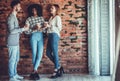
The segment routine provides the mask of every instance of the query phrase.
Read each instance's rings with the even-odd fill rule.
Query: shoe
[[[34,80],[34,73],[31,73],[29,77],[30,77],[31,80]]]
[[[39,74],[37,73],[34,74],[34,79],[37,80],[41,79],[40,78]]]
[[[15,78],[21,80],[25,78],[17,74],[16,76],[15,74]]]
[[[59,75],[60,77],[65,73],[63,67],[60,67],[59,71]]]
[[[63,67],[62,66],[56,71],[54,71],[54,74],[49,78],[53,78],[52,79],[60,77],[65,73]]]
[[[10,81],[22,81],[18,79],[14,77],[13,77],[8,80]]]
[[[31,73],[30,75],[30,79],[33,80],[39,80],[40,78],[38,73]]]
[[[57,78],[61,75],[60,74],[59,68],[57,71],[54,71],[53,75],[49,78],[53,79]]]

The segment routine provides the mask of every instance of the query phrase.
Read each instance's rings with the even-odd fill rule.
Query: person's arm
[[[31,34],[32,32],[32,31],[30,27],[29,18],[27,18],[25,22],[25,25],[29,26],[29,30],[28,30],[23,33],[27,34]]]
[[[56,18],[58,30],[61,31],[62,29],[62,24],[61,17],[60,16],[56,16],[58,17]]]
[[[43,17],[41,17],[41,26],[40,30],[42,30],[44,32],[47,28],[45,25],[45,21]]]
[[[8,19],[8,26],[10,34],[15,34],[23,32],[25,29],[23,28],[18,28],[20,27],[15,28],[14,25],[15,21],[13,16],[10,16]]]
[[[44,27],[44,23],[45,21],[43,17],[41,19],[41,26]]]

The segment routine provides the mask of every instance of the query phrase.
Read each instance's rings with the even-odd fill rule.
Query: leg
[[[51,42],[52,40],[50,34],[48,37],[47,47],[46,52],[47,57],[54,63],[55,63],[54,60],[52,53],[51,45],[52,43]]]
[[[34,70],[36,70],[36,72],[38,68],[43,55],[43,48],[44,50],[43,45],[43,37],[42,33],[39,34],[42,36],[38,37],[41,39],[37,42],[37,55],[35,65]]]
[[[17,47],[15,46],[8,46],[9,58],[9,66],[8,64],[9,70],[9,74],[10,78],[14,77],[16,75],[15,71],[16,73],[16,68],[15,67],[16,63],[17,51]]]
[[[30,77],[32,80],[36,80],[40,79],[39,75],[37,71],[38,68],[43,54],[43,37],[42,32],[38,32],[34,34],[35,38],[33,39],[36,39],[35,47],[32,48],[35,49],[36,49],[35,52],[36,55],[34,61],[34,67],[33,72],[30,76]]]
[[[52,34],[53,38],[51,39],[53,39],[51,43],[51,47],[52,47],[53,54],[55,65],[55,69],[59,69],[60,65],[59,60],[58,49],[59,37],[56,33],[54,33]]]
[[[34,34],[31,38],[30,42],[32,50],[32,59],[33,67],[35,67],[36,56],[38,55],[36,55],[37,51],[37,40]]]
[[[51,33],[51,38],[50,36],[51,42],[50,43],[51,45],[51,49],[53,53],[53,56],[52,56],[54,59],[54,63],[55,67],[53,75],[52,74],[51,78],[56,78],[62,76],[63,70],[64,69],[60,66],[59,59],[58,50],[59,36],[55,33]]]
[[[14,72],[17,76],[17,65],[19,61],[20,57],[19,45],[18,47],[17,45],[17,54],[16,58],[15,67],[14,66],[15,70]]]

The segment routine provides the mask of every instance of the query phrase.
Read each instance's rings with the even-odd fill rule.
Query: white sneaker
[[[17,74],[16,76],[15,74],[15,78],[21,80],[25,77],[23,77]]]
[[[21,81],[19,80],[14,77],[12,78],[10,78],[9,81]]]

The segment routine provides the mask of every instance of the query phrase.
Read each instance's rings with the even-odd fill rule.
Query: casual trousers
[[[32,33],[30,41],[31,46],[32,50],[32,61],[34,69],[35,70],[39,69],[38,68],[43,55],[43,33],[41,32],[35,32],[33,33]]]
[[[49,59],[54,63],[55,67],[55,69],[58,69],[60,66],[59,59],[58,50],[58,46],[60,37],[55,33],[49,33],[48,36],[48,40],[46,53]]]
[[[9,58],[9,62],[8,64],[9,70],[8,69],[9,73],[10,78],[14,77],[17,73],[17,66],[19,59],[20,55],[19,50],[19,45],[17,46],[8,46]]]

